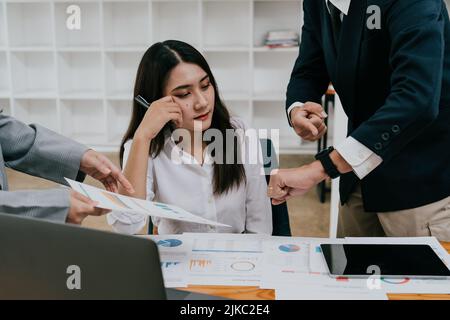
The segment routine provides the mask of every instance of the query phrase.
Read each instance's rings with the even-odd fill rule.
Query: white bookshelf
[[[251,40],[252,6],[250,1],[206,1],[203,3],[202,18],[202,23],[203,37],[202,42],[203,48],[217,49],[224,48],[232,48],[236,50],[249,49]],[[220,36],[217,35],[220,31]]]
[[[268,99],[272,100],[284,99],[284,97],[289,80],[289,76],[292,70],[293,64],[298,54],[296,51],[280,51],[276,52],[268,51],[259,51],[254,53],[253,80],[253,96],[259,100],[264,100]]]
[[[126,130],[128,126],[131,116],[132,106],[127,99],[121,100],[107,100],[108,116],[108,122],[117,124],[114,126],[108,126],[107,138],[109,143],[115,144],[123,138],[123,134]]]
[[[5,9],[7,25],[9,45],[12,47],[46,47],[51,48],[53,44],[52,3],[48,2],[35,2],[23,3],[16,1],[6,2],[6,11]]]
[[[51,52],[39,51],[35,52],[29,51],[13,51],[10,53],[12,86],[14,97],[28,98],[33,99],[34,97],[39,98],[56,98],[56,70],[54,58],[54,54]]]
[[[288,125],[284,109],[285,92],[292,68],[298,53],[298,48],[280,49],[268,49],[263,46],[263,38],[268,30],[293,29],[300,33],[302,21],[302,0],[284,0],[96,0],[71,1],[61,0],[0,0],[0,106],[4,111],[26,122],[37,122],[99,150],[106,151],[116,151],[130,118],[134,80],[139,61],[146,49],[155,42],[170,39],[178,39],[191,43],[205,55],[217,79],[221,94],[232,113],[245,119],[252,128],[280,129],[280,143],[281,153],[315,153],[315,144],[303,144]],[[66,26],[67,6],[77,4],[81,10],[81,30],[69,30]]]
[[[9,74],[7,64],[7,57],[6,52],[2,51],[0,51],[0,98],[5,98],[9,96],[9,91],[10,89],[8,76]]]
[[[108,98],[111,98],[123,100],[130,100],[132,97],[133,88],[137,69],[142,55],[140,52],[116,52],[112,51],[110,52],[106,52],[105,57],[105,82],[106,94]]]
[[[0,50],[2,50],[5,48],[6,44],[6,30],[5,32],[6,24],[6,19],[5,21],[6,16],[4,12],[4,8],[3,3],[0,7]]]
[[[11,115],[11,110],[10,103],[9,99],[1,98],[0,99],[0,110],[4,110],[2,112],[7,115]]]
[[[36,123],[44,126],[52,130],[57,131],[59,130],[58,125],[58,118],[56,104],[56,99],[47,99],[28,98],[24,99],[14,99],[15,115],[19,118],[25,122],[30,123]]]
[[[106,132],[105,108],[102,99],[69,99],[61,99],[62,133],[85,143],[95,145],[102,145],[107,141]]]
[[[103,32],[104,44],[106,48],[132,48],[139,47],[145,50],[152,38],[152,33],[151,2],[143,1],[121,1],[117,2],[105,2],[102,4],[103,12]]]
[[[60,95],[64,98],[102,98],[103,96],[104,87],[102,53],[93,51],[95,52],[58,52],[58,69],[59,89]]]
[[[56,47],[58,51],[82,49],[100,49],[102,40],[101,29],[101,7],[99,2],[85,2],[77,3],[81,11],[81,30],[69,30],[66,26],[66,22],[68,15],[66,11],[69,3],[57,2],[54,5],[55,37]]]
[[[253,20],[253,40],[252,42],[254,47],[260,47],[265,35],[268,30],[287,29],[291,29],[300,30],[300,23],[303,24],[303,18],[302,1],[266,1],[253,1],[253,7],[254,7],[252,16]]]
[[[196,47],[200,47],[200,40],[202,36],[201,31],[201,12],[203,1],[152,1],[148,4],[151,6],[151,16],[148,18],[152,21],[153,41],[163,41],[169,39],[177,39],[185,41]]]
[[[225,100],[233,100],[250,99],[251,68],[250,65],[251,58],[249,52],[206,52],[204,54],[212,70],[218,84],[220,93]]]

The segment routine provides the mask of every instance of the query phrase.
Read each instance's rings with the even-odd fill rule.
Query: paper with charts
[[[184,233],[184,236],[192,239],[192,249],[188,266],[189,280],[189,284],[198,285],[222,285],[245,286],[258,286],[260,283],[262,268],[262,240],[266,237],[258,235],[226,234],[205,233],[201,234]]]
[[[134,198],[110,192],[66,178],[70,186],[76,191],[99,203],[96,207],[113,210],[129,212],[140,213],[151,216],[196,223],[218,226],[230,227],[230,226],[206,219],[203,218],[190,213],[176,206]]]
[[[319,244],[330,243],[419,243],[430,245],[448,266],[450,257],[435,238],[371,238],[349,239],[328,239],[285,237],[274,237],[261,235],[241,234],[185,233],[181,235],[146,236],[155,241],[159,248],[164,278],[167,286],[203,285],[257,286],[268,289],[275,289],[276,299],[291,300],[329,299],[334,300],[380,300],[387,299],[386,293],[413,293],[450,294],[450,280],[402,279],[392,279],[381,277],[364,279],[340,277],[334,278],[329,276]]]
[[[192,249],[192,239],[179,235],[149,235],[145,237],[154,241],[157,245],[160,257],[161,267],[163,273],[165,288],[186,287],[188,283],[188,266],[190,262],[190,253]]]

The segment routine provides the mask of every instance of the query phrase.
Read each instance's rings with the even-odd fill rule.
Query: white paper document
[[[319,280],[320,276],[326,275],[326,279],[328,279],[327,270],[321,252],[316,252],[316,247],[323,243],[336,243],[341,241],[339,240],[334,241],[329,239],[313,238],[297,238],[273,237],[265,241],[264,246],[264,271],[261,283],[261,288],[277,288],[299,282],[302,285],[308,283],[314,285]],[[314,250],[314,254],[311,254],[311,250]]]
[[[275,289],[282,288],[293,285],[298,287],[302,287],[320,290],[326,290],[346,292],[362,291],[369,290],[367,284],[367,279],[353,279],[342,277],[333,278],[327,274],[323,273],[307,272],[309,273],[300,273],[275,277],[265,277],[262,281],[262,288],[271,288]]]
[[[273,237],[263,242],[263,248],[264,252],[263,259],[263,277],[261,283],[261,288],[273,288],[273,283],[281,284],[282,283],[289,283],[290,279],[298,274],[305,274],[309,273],[309,242],[311,241],[306,238],[278,237]]]
[[[161,266],[162,271],[166,288],[187,287],[188,281],[188,266],[190,259],[190,253],[192,249],[192,238],[187,238],[180,235],[149,235],[145,237],[150,239],[156,243],[159,251]]]
[[[361,243],[366,244],[389,243],[396,244],[429,244],[443,260],[448,262],[448,254],[435,238],[362,238],[328,239],[284,237],[272,237],[263,235],[243,234],[185,233],[181,235],[146,236],[157,243],[166,287],[182,287],[192,285],[258,286],[262,288],[275,289],[277,299],[286,300],[387,300],[386,293],[439,294],[450,294],[450,280],[432,280],[401,278],[392,279],[369,274],[366,278],[330,277],[319,244]]]
[[[206,219],[195,215],[175,206],[161,203],[148,201],[134,198],[110,192],[85,184],[75,181],[66,178],[70,186],[76,191],[99,203],[96,207],[107,209],[127,212],[140,213],[146,215],[163,218],[217,226],[230,227],[230,226]]]
[[[185,233],[184,237],[191,237],[193,241],[189,264],[189,284],[198,285],[219,285],[242,286],[259,286],[262,272],[262,240],[265,236],[256,235],[224,234],[205,233],[201,234]]]

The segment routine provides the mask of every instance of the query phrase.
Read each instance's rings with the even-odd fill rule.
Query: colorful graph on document
[[[237,271],[241,271],[243,272],[248,271],[246,272],[254,270],[256,266],[255,265],[253,262],[247,261],[239,261],[232,263],[231,266],[230,266],[232,270]]]
[[[157,243],[158,246],[165,247],[177,247],[183,244],[184,243],[180,240],[176,239],[167,239],[163,240],[159,240]]]
[[[157,202],[153,203],[155,206],[161,209],[175,214],[180,215],[181,213],[164,204],[160,203],[155,203]]]
[[[296,252],[300,250],[300,247],[298,245],[290,244],[287,244],[279,246],[279,250],[283,252],[288,252],[288,253],[292,252]]]
[[[410,280],[409,278],[399,279],[387,279],[382,277],[381,280],[384,282],[389,284],[400,285],[406,284],[410,282]]]
[[[102,192],[103,195],[116,205],[121,208],[128,209],[133,209],[128,206],[117,196],[110,193],[104,192]]]
[[[212,261],[211,260],[203,259],[192,259],[191,261],[190,259],[190,264],[189,268],[190,270],[195,269],[203,269],[211,265],[212,263]]]
[[[161,267],[167,269],[174,267],[180,264],[182,262],[161,262]]]

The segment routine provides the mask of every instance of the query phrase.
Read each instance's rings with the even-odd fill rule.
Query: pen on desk
[[[138,95],[139,96],[136,96],[134,100],[139,104],[145,108],[147,109],[151,106],[150,105],[142,96]]]

